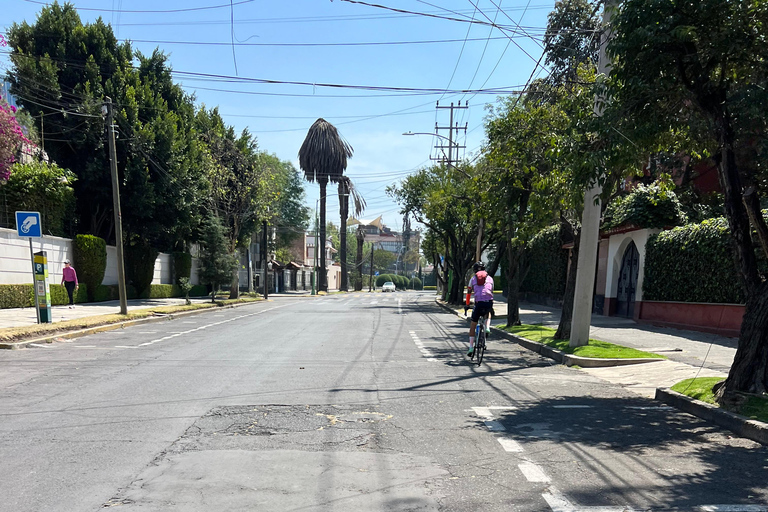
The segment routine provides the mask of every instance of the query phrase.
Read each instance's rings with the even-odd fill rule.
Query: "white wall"
[[[610,236],[608,252],[605,297],[608,298],[616,298],[618,290],[618,279],[621,269],[621,265],[624,254],[631,241],[634,241],[639,254],[638,265],[639,269],[634,301],[639,302],[643,300],[642,288],[644,277],[644,263],[646,252],[646,244],[649,237],[653,234],[660,232],[660,229],[641,229],[634,231]]]
[[[32,284],[32,266],[29,247],[29,238],[19,238],[15,230],[0,228],[0,284]],[[49,271],[49,283],[54,284],[60,283],[62,278],[63,262],[66,258],[72,260],[72,245],[70,239],[50,236],[45,236],[33,240],[33,250],[37,252],[43,250],[47,252]],[[173,284],[173,259],[171,254],[165,253],[160,253],[155,261],[154,276],[152,284]],[[117,264],[116,247],[107,245],[107,266],[102,284],[107,285],[117,284]],[[198,284],[198,271],[197,246],[192,247],[192,265],[191,284]]]

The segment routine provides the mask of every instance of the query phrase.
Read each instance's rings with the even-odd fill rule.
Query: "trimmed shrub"
[[[423,286],[423,290],[430,290],[434,291],[436,290],[436,286],[430,285],[425,285],[427,286]]]
[[[561,298],[564,293],[567,273],[568,251],[562,248],[561,227],[556,225],[545,228],[534,236],[529,243],[528,252],[528,258],[531,263],[527,274],[521,286],[520,291]],[[494,281],[494,289],[504,289],[503,278]]]
[[[150,285],[150,289],[149,298],[165,298],[182,297],[181,289],[178,285],[162,284],[154,284]]]
[[[64,286],[59,284],[50,284],[49,286],[52,306],[59,305],[65,305],[69,303],[68,295]],[[74,293],[73,299],[75,303],[83,303],[88,302],[87,285],[83,283],[81,283],[78,289]]]
[[[411,289],[417,290],[421,290],[422,288],[422,283],[420,279],[416,277],[415,277],[410,280],[409,287]]]
[[[72,241],[73,253],[73,264],[78,276],[78,280],[86,285],[88,301],[95,301],[94,294],[101,284],[103,280],[107,262],[106,242],[102,238],[91,235],[76,235]]]
[[[409,281],[406,277],[398,275],[394,276],[396,280],[394,281],[398,289],[405,290],[407,289]]]
[[[603,228],[608,229],[626,225],[635,225],[641,228],[661,228],[685,224],[687,220],[681,204],[674,192],[665,190],[659,185],[655,183],[647,186],[643,185],[637,186],[629,195],[617,198],[607,206],[603,221]]]
[[[0,308],[4,309],[9,308],[32,307],[34,304],[34,290],[32,284],[25,284],[9,285],[0,285]]]
[[[150,294],[150,286],[154,276],[154,268],[158,253],[156,249],[152,248],[147,241],[135,235],[125,246],[125,265],[126,281],[134,287],[137,295],[141,298],[148,298]]]
[[[707,219],[699,224],[692,224],[665,231],[651,236],[646,245],[643,291],[643,300],[716,303],[744,303],[744,292],[741,285],[742,281],[732,254],[728,224],[725,218]]]
[[[98,302],[113,300],[119,300],[119,289],[117,285],[108,286],[104,285],[100,285],[94,294],[94,300]]]
[[[379,276],[375,277],[375,283],[376,287],[380,287],[386,282],[390,281],[394,282],[391,275],[387,274],[380,274]]]
[[[174,283],[179,284],[180,282],[180,278],[185,278],[189,279],[191,275],[192,261],[192,257],[190,253],[184,252],[175,252],[172,254],[174,265]]]

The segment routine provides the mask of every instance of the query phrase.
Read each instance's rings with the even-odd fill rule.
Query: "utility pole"
[[[582,218],[581,241],[578,258],[572,321],[569,346],[574,347],[588,344],[591,319],[599,239],[599,227],[601,210],[600,197],[602,190],[596,179],[585,192]],[[606,31],[609,26],[613,10],[616,4],[616,0],[606,0],[603,15],[603,30],[597,70],[598,74],[609,74],[610,64],[606,54],[606,47],[611,34]],[[602,105],[605,99],[602,94],[598,94],[595,99],[594,110],[595,115],[602,116]]]
[[[119,183],[117,165],[117,159],[115,143],[115,131],[113,107],[111,98],[105,97],[106,105],[108,137],[112,186],[113,192],[113,204],[115,228],[117,257],[117,267],[120,309],[121,314],[126,315],[128,311],[125,279],[124,262],[123,239],[119,190]]]
[[[268,246],[267,223],[264,219],[262,227],[263,234],[262,238],[263,244],[262,252],[263,260],[264,283],[263,286],[264,294],[264,299],[267,300],[268,298]]]
[[[449,167],[453,166],[454,157],[453,150],[456,149],[456,159],[458,159],[458,150],[467,148],[465,145],[460,145],[455,141],[458,137],[459,131],[463,131],[466,136],[467,122],[464,127],[459,127],[458,123],[454,124],[454,110],[464,110],[468,109],[468,103],[466,100],[463,106],[460,101],[457,106],[453,102],[448,106],[440,106],[438,101],[436,108],[437,110],[450,109],[449,122],[449,126],[440,126],[436,122],[435,129],[435,135],[440,139],[445,139],[446,137],[440,134],[440,130],[448,130],[448,146],[437,144],[435,148],[441,150],[448,149],[447,162],[445,157],[429,157],[433,160],[438,160],[444,162]],[[454,139],[454,132],[456,135],[456,139]]]

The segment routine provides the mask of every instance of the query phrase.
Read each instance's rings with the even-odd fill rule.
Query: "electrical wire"
[[[187,41],[152,40],[138,39],[119,39],[119,41],[134,43],[173,45],[221,46],[280,47],[342,47],[377,46],[419,45],[475,42],[487,41],[487,38],[467,38],[463,39],[412,40],[404,41],[385,41],[363,42],[351,42],[319,43],[315,42],[307,43],[265,43],[229,42]],[[510,37],[499,37],[488,38],[491,40],[506,40]],[[527,36],[519,35],[514,37],[529,37]]]
[[[156,14],[175,13],[197,11],[218,9],[232,6],[231,1],[230,4],[226,4],[189,8],[162,10],[127,10],[119,11],[125,13]],[[79,11],[90,11],[114,13],[115,9],[86,8],[84,7],[74,7]],[[22,0],[28,3],[47,6],[51,3],[37,0]],[[253,2],[256,0],[241,0],[233,5],[239,5]]]

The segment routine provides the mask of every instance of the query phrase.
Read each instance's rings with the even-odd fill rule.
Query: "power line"
[[[311,43],[258,43],[234,42],[181,41],[157,40],[131,39],[119,39],[120,41],[134,43],[142,43],[172,45],[224,46],[232,46],[275,47],[313,47],[378,46],[414,45],[475,42],[491,40],[506,40],[510,37],[493,37],[491,38],[440,39],[436,40],[385,41],[363,42]],[[514,37],[531,37],[522,35]]]
[[[197,11],[217,9],[227,7],[231,7],[231,5],[239,5],[253,2],[256,0],[242,0],[233,4],[223,4],[219,5],[177,9],[163,10],[118,10],[119,13],[131,13],[152,14],[175,13]],[[76,10],[83,11],[94,11],[99,12],[116,13],[115,9],[86,8],[84,7],[75,7]],[[24,0],[25,2],[40,5],[49,6],[51,3],[35,0]]]

